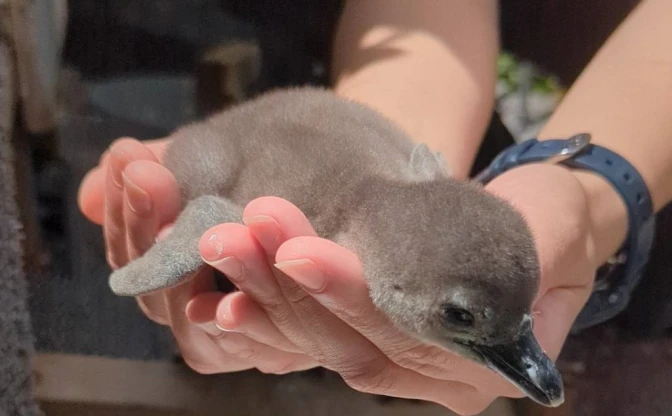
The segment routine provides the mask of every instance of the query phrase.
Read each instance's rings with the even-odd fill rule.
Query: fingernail
[[[215,322],[216,327],[223,331],[230,332],[237,332],[233,329],[228,329],[221,325],[226,325],[231,322],[231,311],[230,300],[228,296],[221,301],[217,307],[216,311]]]
[[[124,168],[128,161],[128,159],[125,154],[117,149],[110,151],[110,170],[112,174],[112,179],[115,184],[116,185],[121,188],[122,186],[122,173]]]
[[[203,259],[208,262],[212,262],[220,260],[224,251],[224,245],[222,240],[217,233],[212,233],[207,239],[207,250],[204,250]]]
[[[222,259],[221,260],[209,261],[206,260],[210,265],[223,273],[231,280],[237,282],[242,281],[244,274],[244,268],[243,263],[233,256],[229,256]]]
[[[211,335],[216,335],[220,332],[221,332],[216,326],[215,321],[210,321],[212,322],[200,323],[194,323],[196,326],[205,332]]]
[[[281,230],[279,225],[275,219],[269,216],[263,215],[256,215],[258,216],[246,217],[243,218],[243,223],[251,229],[253,230],[255,237],[264,248],[269,249],[275,249],[279,242],[281,237]]]
[[[272,217],[264,215],[257,215],[255,216],[247,217],[243,217],[243,221],[246,225],[260,223],[272,223],[277,224],[277,223]]]
[[[172,226],[167,226],[161,229],[157,235],[155,241],[155,243],[161,241],[167,237],[173,231],[174,227],[174,226],[170,225]]]
[[[113,167],[113,163],[112,160],[108,166],[107,171],[108,178],[109,177],[110,177],[115,186],[116,186],[121,189],[122,187],[121,179],[117,179],[115,170]],[[113,159],[112,157],[111,160]]]
[[[122,173],[123,182],[127,196],[128,203],[132,211],[141,216],[148,215],[152,210],[152,204],[151,199],[147,193],[131,181],[126,175]]]
[[[232,329],[228,329],[221,326],[216,322],[214,322],[214,326],[219,330],[223,332],[237,332],[236,330]]]
[[[210,321],[212,322],[202,323],[195,323],[195,325],[205,332],[209,334],[210,335],[216,336],[220,334],[222,333],[220,332],[231,332],[231,331],[220,327],[215,321]]]
[[[277,268],[289,276],[302,286],[311,291],[319,292],[323,290],[326,284],[326,280],[324,275],[313,261],[306,259],[299,259],[297,260],[293,260],[281,262],[274,265]]]

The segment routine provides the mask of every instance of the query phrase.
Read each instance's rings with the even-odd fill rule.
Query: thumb
[[[534,333],[539,343],[552,360],[556,360],[576,318],[585,304],[590,294],[590,288],[585,286],[576,286],[572,287],[558,287],[548,290],[538,301],[534,307]]]

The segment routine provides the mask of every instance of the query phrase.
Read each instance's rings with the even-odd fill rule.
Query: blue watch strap
[[[476,176],[475,180],[486,183],[506,171],[520,165],[534,162],[557,163],[573,168],[591,171],[602,176],[613,185],[627,206],[629,227],[627,238],[618,255],[620,264],[609,271],[609,276],[598,278],[592,294],[574,323],[573,333],[613,318],[627,307],[632,291],[638,284],[648,260],[654,238],[655,218],[651,197],[646,184],[641,176],[629,162],[617,154],[605,148],[591,144],[589,134],[579,134],[568,139],[539,141],[535,139],[511,146],[498,155],[487,169]]]

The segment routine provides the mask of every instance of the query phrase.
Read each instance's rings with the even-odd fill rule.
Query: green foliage
[[[518,90],[521,82],[519,70],[520,68],[520,62],[515,56],[507,52],[503,52],[498,56],[497,67],[497,71],[498,79],[505,84],[510,93],[511,92]],[[555,76],[542,74],[535,66],[530,83],[530,87],[532,91],[544,94],[549,94],[562,93],[563,89],[558,80]]]

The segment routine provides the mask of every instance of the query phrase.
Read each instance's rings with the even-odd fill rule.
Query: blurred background
[[[335,375],[319,370],[285,376],[267,376],[254,372],[217,376],[198,376],[182,366],[170,332],[144,318],[133,299],[114,297],[107,285],[108,274],[101,230],[84,219],[75,204],[79,182],[113,140],[123,135],[145,140],[165,136],[177,127],[272,87],[327,83],[327,55],[331,32],[341,9],[340,1],[148,0],[6,0],[0,3],[3,37],[0,57],[2,130],[0,160],[0,342],[2,354],[0,369],[0,414],[38,414],[36,401],[47,414],[170,414],[301,415],[450,414],[434,405],[398,400],[384,400],[353,392]],[[637,0],[549,0],[545,1],[503,0],[501,17],[503,48],[499,63],[496,119],[478,159],[481,166],[511,141],[533,137],[596,50],[635,5]],[[672,415],[667,393],[672,386],[672,344],[665,329],[672,324],[661,319],[670,302],[635,302],[627,317],[570,338],[559,363],[567,384],[567,403],[558,409],[541,409],[525,400],[496,402],[485,414],[492,415]],[[645,285],[639,291],[665,299],[672,298],[671,283]],[[652,261],[665,263],[669,273],[670,250],[660,249]]]

